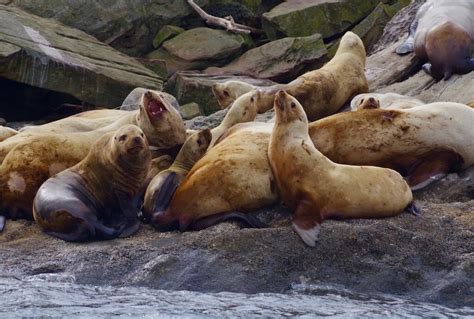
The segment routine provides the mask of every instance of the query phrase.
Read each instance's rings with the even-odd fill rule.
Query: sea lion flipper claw
[[[412,214],[417,217],[421,215],[421,210],[416,206],[415,202],[411,202],[405,209],[405,212]]]
[[[0,215],[0,233],[2,232],[5,226],[6,221],[5,217]]]

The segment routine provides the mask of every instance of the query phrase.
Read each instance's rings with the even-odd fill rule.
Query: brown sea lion
[[[371,166],[353,166],[334,163],[321,153],[314,145],[308,133],[308,120],[301,104],[293,97],[281,90],[275,97],[275,107],[276,119],[270,139],[268,150],[268,157],[282,200],[293,212],[293,228],[307,245],[314,247],[318,237],[321,223],[326,219],[337,217],[338,219],[359,218],[378,218],[395,216],[403,212],[413,201],[411,190],[401,175],[394,170]]]
[[[132,125],[127,125],[114,132],[108,133],[99,138],[84,159],[76,165],[48,179],[39,189],[34,199],[33,208],[34,219],[46,233],[67,241],[86,241],[96,239],[109,239],[119,237],[126,237],[136,232],[139,228],[139,222],[137,216],[139,209],[139,192],[142,188],[150,166],[151,158],[146,138],[143,132],[139,127]]]
[[[5,156],[17,145],[27,143],[31,144],[31,140],[38,140],[37,136],[41,134],[47,134],[56,133],[63,137],[71,137],[67,140],[78,138],[80,139],[85,138],[91,143],[105,133],[117,130],[120,127],[127,124],[137,125],[143,130],[151,146],[162,149],[168,148],[184,143],[186,136],[186,132],[184,127],[184,123],[178,111],[163,99],[160,92],[149,91],[141,97],[140,106],[139,111],[117,111],[125,114],[113,120],[111,124],[98,128],[100,129],[90,130],[90,124],[96,125],[98,123],[104,124],[103,119],[108,122],[111,118],[99,118],[92,120],[77,118],[71,121],[71,117],[48,124],[44,126],[33,127],[5,141],[0,143],[0,163],[4,160]],[[84,157],[88,151],[86,148]],[[83,132],[83,134],[72,134]]]
[[[404,109],[409,108],[420,105],[427,104],[420,100],[412,97],[407,96],[394,93],[364,93],[356,96],[351,100],[350,106],[352,111],[360,109],[378,108],[389,109]]]
[[[144,220],[148,221],[155,226],[154,216],[162,214],[166,209],[176,189],[180,184],[194,164],[198,160],[202,157],[208,148],[212,139],[212,135],[210,129],[206,129],[196,133],[188,138],[181,149],[173,163],[168,169],[162,171],[156,175],[148,185],[144,199],[143,209],[142,209]]]
[[[0,143],[0,154],[4,156],[0,169],[0,214],[12,218],[32,218],[31,211],[33,198],[41,184],[54,174],[73,166],[85,158],[94,142],[108,131],[104,129],[79,133],[49,134],[37,134],[25,135],[19,134]],[[158,96],[152,94],[143,96],[141,110],[132,121],[142,129],[149,143],[159,148],[167,148],[183,144],[186,134],[183,121],[174,108],[170,109],[166,104],[161,103]],[[125,120],[117,129],[126,124]],[[10,143],[14,139],[18,140]]]
[[[474,42],[474,2],[471,0],[429,0],[420,7],[413,22],[410,27],[410,33],[408,39],[395,50],[399,54],[404,54],[415,51],[416,56],[427,62],[422,68],[437,80],[443,79],[448,80],[453,73],[464,74],[474,70],[474,58],[471,57],[470,49]]]
[[[368,91],[368,86],[364,71],[366,56],[364,45],[360,38],[355,34],[351,32],[346,32],[341,41],[335,56],[326,64],[320,69],[308,72],[302,75],[288,84],[282,84],[266,87],[256,88],[255,97],[258,108],[258,113],[264,113],[272,108],[275,93],[281,90],[285,90],[298,99],[303,106],[310,120],[313,121],[335,113],[352,97],[360,93],[364,93]],[[227,87],[228,92],[233,87],[241,88],[236,85]],[[229,97],[237,94],[229,93]]]
[[[334,162],[342,164],[379,166],[393,169],[405,176],[410,186],[414,189],[422,188],[446,173],[466,168],[474,164],[474,131],[472,125],[474,118],[474,110],[466,105],[456,103],[438,102],[401,110],[372,109],[336,114],[309,124],[309,133],[313,142],[320,152]],[[276,202],[278,197],[273,175],[270,169],[267,156],[268,143],[273,124],[252,122],[235,125],[230,129],[216,146],[208,151],[193,167],[176,192],[166,213],[162,217],[163,224],[179,222],[182,229],[204,217],[208,218],[229,212],[249,212]]]

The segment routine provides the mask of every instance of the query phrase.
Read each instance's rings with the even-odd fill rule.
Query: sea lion
[[[394,93],[364,93],[356,96],[351,100],[350,106],[352,111],[360,109],[380,108],[387,109],[403,109],[425,104],[425,103],[418,99],[411,97]]]
[[[13,129],[8,127],[0,126],[0,142],[1,142],[9,138],[18,134],[18,131],[17,131]]]
[[[362,41],[357,35],[351,32],[346,32],[342,38],[335,56],[326,64],[322,68],[308,72],[302,75],[288,84],[281,84],[265,87],[255,87],[255,98],[258,108],[258,113],[263,113],[269,110],[273,107],[274,94],[280,90],[285,90],[290,94],[296,97],[303,106],[309,119],[313,121],[335,113],[352,97],[360,93],[368,92],[368,85],[364,71],[366,56],[366,52]],[[234,91],[228,95],[236,95]],[[232,87],[227,87],[228,92]]]
[[[239,123],[250,122],[254,120],[257,114],[257,106],[252,91],[240,96],[233,102],[224,118],[220,124],[216,127],[211,130],[212,136],[212,140],[208,148],[212,148],[222,135],[226,133],[228,129],[235,125]]]
[[[140,101],[140,108],[136,111],[117,111],[125,114],[114,119],[111,124],[92,130],[89,124],[95,124],[100,123],[104,124],[103,119],[108,122],[110,118],[84,119],[71,117],[48,124],[43,126],[33,127],[5,141],[0,143],[0,163],[4,160],[5,156],[17,145],[27,143],[31,144],[31,140],[38,140],[37,136],[41,134],[45,134],[57,133],[69,140],[87,138],[91,143],[104,134],[116,130],[122,126],[128,124],[138,125],[144,132],[151,146],[157,148],[164,149],[182,144],[186,138],[186,134],[183,121],[178,111],[173,107],[163,98],[161,93],[154,91],[148,91],[142,97]],[[87,155],[88,147],[81,154]]]
[[[472,126],[474,119],[474,110],[466,105],[456,103],[438,102],[401,110],[370,109],[336,114],[309,124],[309,133],[313,142],[320,152],[334,162],[341,164],[378,166],[394,169],[404,176],[412,189],[421,189],[446,173],[464,169],[474,164],[474,133]],[[278,196],[273,176],[268,162],[267,153],[268,144],[273,124],[252,122],[239,124],[229,129],[218,144],[208,151],[193,167],[176,191],[171,201],[169,209],[162,217],[162,226],[178,222],[183,229],[204,217],[208,218],[235,211],[248,212],[277,202]]]
[[[56,134],[31,134],[21,133],[0,143],[0,155],[4,156],[0,169],[0,214],[12,218],[31,218],[32,201],[40,185],[50,177],[59,172],[75,165],[86,157],[93,143],[106,133],[112,126],[106,128],[87,132]],[[116,121],[117,129],[127,124],[128,120],[141,128],[150,144],[159,148],[169,148],[183,143],[186,136],[184,124],[179,114],[176,110],[165,103],[161,103],[158,95],[152,93],[143,95],[140,112],[134,117],[125,121]]]
[[[222,109],[225,108],[235,101],[238,97],[255,89],[255,85],[241,81],[235,80],[232,80],[221,83],[215,83],[212,87],[212,91]]]
[[[33,206],[34,219],[46,233],[67,241],[86,241],[96,239],[109,239],[119,237],[126,237],[136,232],[139,228],[139,222],[137,216],[139,209],[139,192],[142,188],[150,166],[151,158],[146,138],[142,130],[134,125],[125,125],[115,132],[111,132],[104,135],[96,141],[86,157],[76,165],[48,179],[39,189],[34,199]]]
[[[181,149],[172,165],[167,169],[162,171],[155,176],[149,184],[145,193],[143,209],[142,210],[144,219],[155,225],[153,216],[156,214],[162,214],[164,210],[168,207],[170,201],[176,189],[180,184],[194,164],[198,160],[202,157],[208,148],[212,139],[212,135],[210,129],[206,129],[196,133],[188,138]]]
[[[284,91],[279,91],[275,98],[275,106],[276,120],[271,135],[268,150],[268,157],[283,202],[293,211],[292,222],[293,228],[308,246],[315,247],[321,224],[325,219],[334,218],[342,219],[355,218],[378,218],[395,216],[403,212],[413,201],[411,190],[401,175],[394,170],[371,166],[354,166],[338,164],[325,157],[314,145],[308,133],[308,120],[301,104],[293,97],[289,95]]]
[[[474,70],[474,58],[471,57],[470,49],[474,42],[474,2],[471,0],[429,0],[419,8],[410,28],[409,36],[405,42],[396,49],[397,54],[404,54],[415,51],[416,56],[425,61],[429,61],[422,66],[424,70],[437,80],[443,79],[448,80],[453,73],[464,74]]]

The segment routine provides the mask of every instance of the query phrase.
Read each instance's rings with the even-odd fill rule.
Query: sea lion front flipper
[[[438,152],[427,156],[414,165],[409,172],[406,180],[412,190],[415,191],[424,188],[432,183],[441,179],[454,170],[462,163],[462,158],[457,153],[446,151],[444,152]]]
[[[171,199],[180,184],[180,180],[179,182],[176,172],[170,172],[168,176],[166,176],[164,181],[159,191],[154,200],[153,207],[153,212],[160,212],[165,211],[168,207],[171,201]]]
[[[314,215],[314,208],[309,201],[305,200],[301,200],[298,204],[293,214],[293,218],[292,227],[307,246],[315,247],[319,237],[320,229],[320,220],[315,220]],[[320,215],[318,219],[321,219]]]
[[[188,225],[180,225],[180,231],[191,230],[200,230],[204,229],[221,222],[233,219],[242,221],[247,224],[250,228],[264,228],[268,227],[257,218],[253,215],[240,212],[227,212],[205,217],[193,222]]]
[[[138,231],[141,227],[139,220],[139,216],[140,208],[142,203],[140,194],[136,196],[132,200],[129,195],[121,191],[115,190],[115,194],[120,207],[122,212],[121,221],[119,221],[120,225],[118,230],[119,234],[118,237],[122,238],[131,236]]]
[[[0,231],[1,233],[4,229],[6,223],[6,219],[5,217],[0,215]]]

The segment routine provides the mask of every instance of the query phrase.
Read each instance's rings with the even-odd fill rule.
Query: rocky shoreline
[[[212,292],[225,291],[249,293],[266,292],[285,292],[297,283],[338,285],[357,292],[393,294],[408,299],[438,303],[452,307],[474,306],[474,168],[453,174],[414,195],[422,213],[420,217],[405,214],[392,218],[377,220],[328,221],[323,223],[317,248],[306,247],[291,228],[289,211],[280,205],[262,209],[256,215],[270,227],[262,229],[241,229],[238,223],[226,222],[198,232],[158,232],[146,225],[136,234],[129,238],[79,244],[64,242],[46,235],[30,220],[9,221],[0,237],[0,273],[24,278],[32,276],[54,281],[70,281],[81,284],[125,286],[143,286],[162,289]],[[250,81],[266,86],[288,74],[295,75],[323,63],[332,53],[330,43],[348,26],[336,25],[332,34],[325,28],[321,38],[290,29],[291,14],[270,10],[282,1],[245,1],[248,15],[242,19],[252,25],[256,17],[267,11],[263,27],[274,39],[251,39],[241,36],[217,53],[228,52],[214,64],[203,54],[191,57],[184,55],[176,44],[152,40],[166,24],[184,28],[204,27],[183,0],[175,1],[176,8],[164,5],[142,19],[137,18],[138,6],[132,8],[132,20],[120,15],[118,21],[107,20],[102,27],[91,23],[85,18],[71,22],[66,13],[55,13],[51,3],[39,10],[32,1],[0,1],[0,15],[13,19],[9,25],[0,22],[3,34],[7,31],[8,40],[0,39],[0,80],[34,87],[45,91],[65,94],[54,98],[55,103],[77,103],[116,107],[134,87],[164,88],[179,100],[184,118],[192,118],[185,126],[194,129],[217,126],[226,112],[219,110],[210,90],[211,84],[234,78],[235,65],[244,71],[240,76],[266,75]],[[436,83],[419,69],[419,63],[412,54],[400,58],[392,50],[402,40],[417,8],[423,1],[415,1],[407,7],[408,1],[367,1],[371,7],[358,12],[348,20],[352,29],[359,27],[372,52],[367,60],[366,72],[371,93],[394,92],[419,98],[425,102],[448,101],[467,103],[474,101],[474,92],[465,88],[474,87],[474,72]],[[14,25],[19,21],[41,28],[62,26],[55,34],[45,32],[52,47],[68,58],[59,63],[46,54],[43,47],[24,39],[14,39]],[[246,61],[241,55],[260,48],[260,41],[277,44],[280,50],[270,66]],[[308,46],[303,42],[324,44],[305,55],[298,53]],[[14,74],[15,65],[23,65],[39,72]],[[68,82],[59,76],[62,69],[68,77],[83,76],[83,82]],[[61,41],[71,42],[75,37],[81,45],[72,52]],[[218,1],[195,1],[210,12]],[[256,117],[260,122],[272,118],[271,111]],[[123,52],[117,52],[83,31]],[[145,67],[124,53],[139,57]],[[119,10],[126,1],[119,1],[115,9]],[[184,16],[189,25],[178,25]],[[288,58],[282,64],[276,62],[282,56]],[[52,110],[42,110],[37,116],[43,116]],[[187,32],[173,28],[175,35]],[[360,1],[346,1],[355,7]],[[68,28],[57,21],[84,31]],[[191,101],[197,105],[183,107]],[[32,14],[55,20],[41,19]],[[261,54],[274,51],[271,47]],[[1,112],[0,117],[11,118]],[[14,120],[25,120],[24,115]]]

